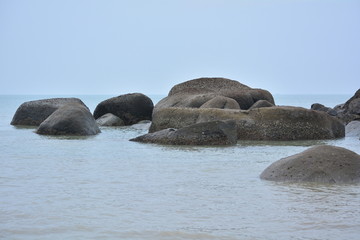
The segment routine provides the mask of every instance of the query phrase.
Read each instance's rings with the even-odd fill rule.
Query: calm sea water
[[[0,96],[0,239],[227,239],[303,239],[360,239],[360,189],[358,185],[284,184],[260,180],[259,175],[268,165],[279,159],[302,151],[313,145],[322,144],[341,146],[360,153],[360,142],[356,137],[325,141],[263,142],[241,141],[234,147],[185,147],[144,144],[127,141],[148,131],[140,127],[101,128],[102,133],[92,137],[59,137],[41,136],[34,133],[35,128],[17,128],[9,124],[18,106],[26,101],[58,96]],[[351,95],[306,95],[301,96],[275,95],[277,105],[295,105],[309,108],[312,103],[318,102],[332,107],[347,100]],[[112,96],[78,96],[93,110],[99,102]],[[150,96],[156,103],[162,96]]]

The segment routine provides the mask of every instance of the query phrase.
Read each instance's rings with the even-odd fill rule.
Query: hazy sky
[[[166,94],[174,84],[200,77],[225,77],[239,81],[249,86],[266,89],[274,93],[293,93],[352,94],[360,87],[360,0],[142,0],[0,0],[0,94],[111,94],[115,95],[133,92],[141,92],[147,94]]]

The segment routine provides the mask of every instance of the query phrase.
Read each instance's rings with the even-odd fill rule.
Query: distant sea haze
[[[70,97],[42,95],[20,96],[0,95],[0,239],[198,239],[297,239],[301,240],[320,239],[336,240],[341,239],[357,240],[360,234],[360,188],[354,185],[288,184],[264,181],[259,178],[260,173],[272,163],[280,159],[303,151],[314,145],[324,144],[344,147],[360,154],[359,139],[349,137],[333,140],[299,141],[239,141],[235,146],[221,147],[195,146],[169,146],[132,142],[128,140],[148,131],[134,126],[101,128],[102,133],[91,137],[65,137],[43,136],[34,133],[35,128],[11,126],[10,122],[17,108],[26,101],[55,97]],[[345,102],[351,95],[275,95],[276,105],[291,105],[309,108],[315,102],[331,107]],[[79,98],[93,111],[98,103],[113,96],[107,95],[74,95]],[[165,95],[149,95],[155,104]]]

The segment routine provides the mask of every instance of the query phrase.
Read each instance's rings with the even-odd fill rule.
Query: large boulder
[[[19,125],[38,126],[55,111],[64,105],[77,103],[86,106],[80,99],[76,98],[50,98],[52,99],[47,99],[31,101],[26,102],[20,105],[15,113],[11,122],[11,125]]]
[[[152,124],[148,132],[153,132],[168,128],[182,128],[194,124],[204,122],[220,120],[227,120],[231,119],[236,121],[238,139],[245,140],[300,140],[323,139],[330,139],[344,137],[345,133],[345,127],[341,121],[323,112],[316,111],[298,107],[276,107],[258,108],[251,110],[236,110],[226,109],[204,108],[173,108],[165,108],[154,111]]]
[[[349,123],[348,123],[345,128],[345,136],[348,137],[360,137],[360,121],[353,121]]]
[[[123,120],[111,113],[108,113],[104,115],[97,119],[96,120],[97,124],[101,126],[124,126],[125,124]]]
[[[118,117],[124,121],[125,125],[131,125],[136,123],[142,120],[151,120],[152,113],[154,106],[152,100],[148,97],[143,94],[139,93],[128,94],[122,95],[108,99],[98,104],[94,112],[95,119],[97,119],[104,115],[104,114],[111,113]]]
[[[214,101],[213,99],[219,96],[225,97],[228,99],[232,99],[236,101],[241,109],[249,109],[253,104],[259,100],[266,100],[274,105],[274,99],[270,92],[262,89],[254,89],[247,86],[236,81],[224,78],[199,78],[175,85],[170,91],[167,97],[166,97],[156,104],[155,110],[171,107],[194,108],[199,108],[209,101]],[[214,103],[208,105],[220,108],[227,108],[222,104]],[[232,103],[230,108],[234,108],[234,104]],[[220,100],[224,103],[227,103],[228,101]]]
[[[74,103],[72,104],[68,104],[61,107],[50,115],[46,120],[42,122],[36,132],[36,133],[46,135],[76,135],[81,136],[94,135],[101,132],[94,118],[88,108],[81,104]]]
[[[316,146],[298,154],[287,157],[277,161],[272,164],[261,173],[260,178],[267,180],[289,182],[306,182],[329,183],[360,183],[360,155],[344,148],[322,145],[324,146]]]
[[[132,141],[151,143],[168,144],[175,145],[227,145],[236,144],[237,140],[237,134],[235,121],[228,120],[230,121],[215,121],[200,123],[188,126],[177,130],[172,128],[165,129],[160,131],[143,135],[130,140]]]

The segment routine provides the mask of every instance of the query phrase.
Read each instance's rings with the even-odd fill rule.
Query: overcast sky
[[[0,94],[120,94],[134,92],[141,92],[147,94],[166,94],[174,84],[200,77],[224,77],[236,80],[253,87],[266,89],[273,93],[294,94],[308,93],[313,94],[353,94],[360,86],[360,0],[354,0],[126,0],[0,0]]]

